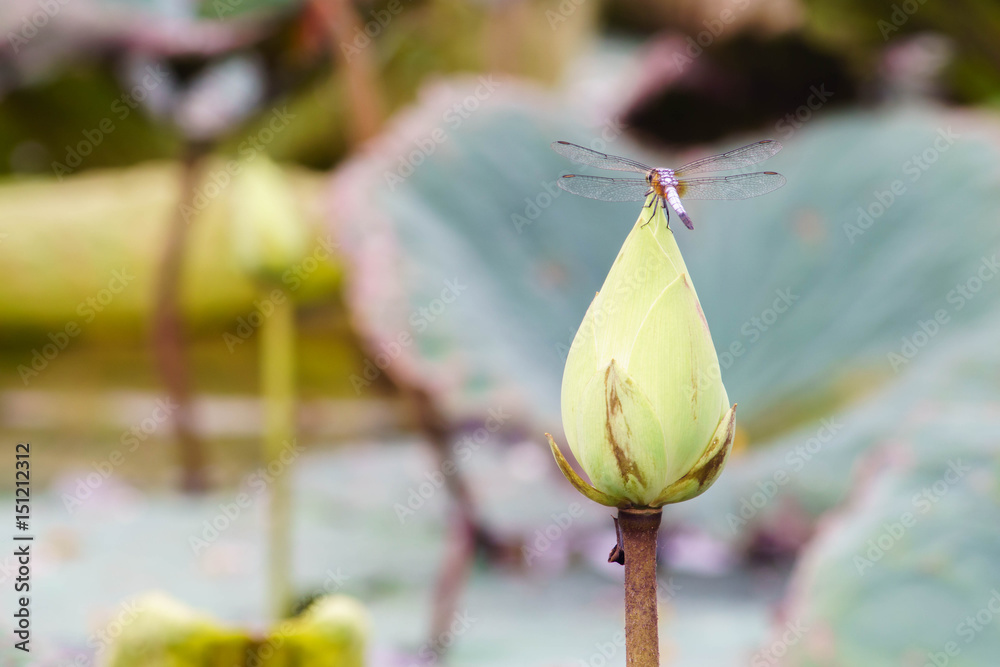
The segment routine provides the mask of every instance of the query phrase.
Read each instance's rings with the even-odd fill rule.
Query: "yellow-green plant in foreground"
[[[650,219],[645,207],[613,264],[600,292],[595,296],[574,339],[564,370],[561,401],[563,425],[571,449],[592,483],[585,482],[568,463],[550,434],[546,436],[561,471],[582,494],[603,505],[618,507],[619,542],[608,559],[625,565],[626,657],[628,667],[659,667],[656,567],[657,533],[664,505],[690,499],[704,492],[718,477],[731,448],[735,426],[735,410],[722,383],[718,359],[704,313],[662,209]]]
[[[648,223],[648,209],[644,209],[618,255],[600,292],[595,296],[576,335],[567,358],[562,385],[562,419],[569,447],[592,482],[587,485],[568,463],[550,435],[549,442],[561,470],[580,492],[600,504],[625,508],[655,508],[693,498],[709,487],[720,474],[731,446],[735,425],[735,405],[730,406],[709,328],[679,250],[661,209]]]
[[[110,646],[105,664],[109,667],[229,667],[236,665],[271,667],[363,667],[370,622],[367,611],[357,600],[343,595],[334,595],[318,598],[300,615],[277,624],[265,635],[258,635],[226,627],[210,616],[190,608],[163,593],[149,593],[127,605],[128,612],[119,619],[122,629]]]
[[[127,611],[116,619],[122,628],[108,649],[107,660],[100,662],[110,667],[186,667],[195,663],[207,666],[240,664],[251,640],[247,633],[223,626],[213,617],[190,608],[162,592],[151,592],[123,606]]]

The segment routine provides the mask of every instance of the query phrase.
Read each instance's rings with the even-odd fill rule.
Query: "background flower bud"
[[[305,256],[307,223],[302,215],[286,176],[281,169],[265,156],[258,157],[246,165],[235,179],[231,200],[234,225],[234,250],[237,261],[251,275],[266,279],[277,280],[286,270]]]
[[[576,487],[597,502],[622,507],[657,507],[701,494],[718,477],[732,443],[735,406],[730,407],[710,332],[696,293],[662,210],[647,224],[648,209],[643,209],[599,292],[590,305],[568,355],[562,383],[562,418],[569,446],[594,486],[570,478]],[[576,476],[550,438],[556,460],[567,477]]]

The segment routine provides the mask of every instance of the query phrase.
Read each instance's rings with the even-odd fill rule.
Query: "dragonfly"
[[[557,141],[550,144],[553,150],[577,163],[610,170],[643,173],[645,178],[611,178],[573,174],[565,175],[556,182],[565,191],[592,199],[617,202],[644,200],[653,194],[651,221],[660,205],[667,214],[668,226],[670,209],[674,210],[688,229],[694,229],[693,224],[681,201],[682,197],[689,200],[740,200],[759,196],[773,191],[787,183],[785,177],[776,172],[768,171],[730,175],[688,178],[693,174],[734,170],[759,163],[776,154],[782,147],[778,141],[763,140],[730,151],[690,162],[676,169],[654,168],[630,159],[606,154],[564,141]]]

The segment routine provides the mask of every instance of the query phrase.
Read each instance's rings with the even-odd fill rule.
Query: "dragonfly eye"
[[[646,181],[651,184],[652,184],[652,181],[653,175],[651,171],[650,173],[648,173],[646,177]]]

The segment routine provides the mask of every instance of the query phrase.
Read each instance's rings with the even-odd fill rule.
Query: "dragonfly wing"
[[[594,166],[603,169],[644,173],[651,171],[651,167],[629,159],[602,153],[567,142],[557,141],[549,145],[553,150],[575,162],[586,165]]]
[[[786,183],[785,177],[775,172],[756,172],[752,173],[727,176],[696,178],[692,179],[681,179],[677,189],[680,196],[685,199],[694,200],[738,200],[752,198],[768,193],[781,187]]]
[[[782,147],[779,142],[772,140],[763,140],[725,153],[704,158],[689,163],[675,170],[674,174],[678,177],[689,174],[704,172],[724,171],[746,167],[764,161],[780,151]]]
[[[621,179],[576,175],[567,175],[557,180],[558,186],[565,191],[588,198],[605,201],[619,202],[644,200],[650,188],[649,184],[644,180],[636,179]]]

